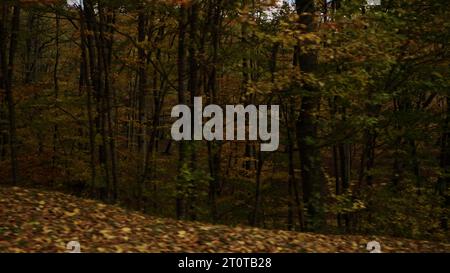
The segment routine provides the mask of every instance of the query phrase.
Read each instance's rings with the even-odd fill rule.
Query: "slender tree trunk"
[[[197,51],[197,41],[198,33],[197,35],[198,22],[199,2],[194,0],[191,4],[189,18],[189,44],[188,48],[189,56],[189,77],[188,86],[190,97],[190,101],[191,113],[194,113],[194,98],[198,93],[199,82],[198,78],[199,70]],[[196,220],[195,204],[197,201],[197,182],[195,179],[189,182],[189,191],[188,189],[189,196],[186,209],[188,210],[188,215],[190,220]],[[190,159],[189,166],[190,172],[195,173],[197,168],[197,148],[195,142],[191,142],[189,145]],[[192,119],[192,128],[194,128],[195,119]],[[194,139],[194,131],[192,131],[192,139]]]
[[[441,139],[440,164],[442,170],[442,174],[439,178],[437,182],[437,191],[440,196],[444,199],[444,211],[450,209],[450,197],[449,193],[450,189],[450,97],[446,97],[446,115],[444,121]],[[441,218],[441,226],[446,232],[449,228],[449,215],[444,213]]]
[[[115,135],[113,121],[113,104],[115,100],[113,91],[111,87],[111,76],[110,76],[112,57],[112,49],[114,33],[112,28],[108,25],[114,24],[115,18],[115,14],[113,10],[107,9],[108,16],[101,12],[100,15],[100,24],[108,26],[105,30],[100,26],[100,40],[102,51],[102,60],[105,71],[104,72],[104,80],[106,107],[106,116],[108,136],[108,140],[110,157],[112,184],[112,193],[111,197],[113,202],[117,201],[118,193],[117,157]]]
[[[139,67],[138,68],[138,93],[137,97],[138,109],[138,150],[140,154],[143,148],[145,136],[144,135],[145,129],[144,131],[145,107],[145,96],[147,84],[147,69],[146,54],[145,50],[142,45],[139,45],[138,52]],[[138,43],[143,43],[145,40],[146,33],[147,17],[143,7],[141,7],[139,12],[138,19]]]
[[[145,12],[143,7],[141,5],[138,17],[138,44],[139,42],[138,55],[139,64],[138,71],[138,93],[137,97],[138,111],[138,126],[137,130],[138,134],[137,141],[137,149],[139,154],[143,154],[140,152],[147,149],[144,149],[145,135],[145,131],[144,127],[145,121],[145,117],[147,78],[147,61],[146,63],[147,55],[142,44],[145,40],[147,23],[147,16]],[[141,166],[143,165],[142,177],[137,179],[138,184],[137,187],[137,192],[136,199],[137,208],[140,209],[144,187],[145,180],[147,175],[147,159],[148,161],[147,152],[144,155],[144,160],[143,164],[139,161],[138,173],[141,172]]]
[[[3,82],[3,87],[5,92],[8,111],[9,133],[9,137],[11,168],[11,179],[13,184],[17,184],[19,179],[18,178],[17,144],[16,125],[16,120],[15,105],[13,93],[12,83],[14,79],[15,60],[15,56],[17,48],[20,23],[20,12],[21,12],[19,4],[16,4],[13,8],[13,12],[11,24],[11,30],[9,42],[9,52],[6,54],[7,43],[8,39],[7,40],[6,22],[9,12],[10,6],[6,3],[2,3],[2,29],[0,38],[1,66]]]
[[[212,45],[212,54],[211,69],[208,76],[207,83],[207,93],[210,99],[210,104],[218,104],[218,94],[217,73],[218,59],[219,55],[218,52],[220,44],[220,34],[222,6],[222,0],[215,0],[217,1],[210,0],[209,3],[206,27],[210,28],[211,41]],[[212,221],[214,222],[218,221],[217,202],[218,189],[221,182],[221,144],[219,141],[207,142],[208,148],[208,159],[211,179],[209,182],[209,193],[210,213]],[[206,34],[203,35],[201,54],[204,54],[204,46]]]
[[[304,201],[307,206],[310,218],[308,222],[314,227],[323,228],[326,223],[323,209],[324,181],[320,156],[320,151],[317,147],[317,121],[315,115],[320,99],[317,89],[309,84],[306,83],[304,87],[306,95],[302,97],[300,112],[297,122],[296,131],[298,139],[298,146],[300,153],[300,165],[302,181],[304,189]],[[315,16],[316,8],[313,0],[296,0],[296,9],[299,16],[299,24],[305,26],[304,33],[310,33],[314,32],[316,27]],[[312,73],[316,69],[317,63],[317,52],[307,47],[314,43],[311,41],[306,41],[301,45],[305,48],[297,54],[300,70],[304,73]]]
[[[7,23],[9,12],[8,6],[3,2],[0,7],[1,7],[0,20],[0,88],[4,90],[6,88],[7,76],[7,48],[6,41],[8,34],[7,27]],[[8,134],[2,130],[0,142],[0,158],[2,161],[5,156],[6,158],[6,152],[8,143]],[[7,120],[6,110],[3,109],[5,102],[4,96],[0,96],[0,125],[3,130],[3,125],[9,126],[9,122]]]
[[[95,158],[96,150],[95,137],[96,133],[95,128],[94,115],[92,105],[93,96],[92,95],[92,85],[89,78],[89,71],[87,51],[88,44],[86,36],[84,17],[80,11],[80,25],[81,47],[81,53],[80,76],[80,89],[86,91],[86,97],[87,99],[86,104],[88,117],[89,129],[89,148],[90,160],[91,182],[90,188],[91,194],[95,195],[96,185],[96,156]]]
[[[60,42],[59,38],[60,34],[60,20],[59,15],[56,11],[55,16],[55,22],[56,26],[55,41],[56,52],[55,57],[55,61],[53,69],[53,77],[54,91],[55,103],[58,103],[59,91],[59,84],[58,73],[60,57]],[[57,150],[58,130],[58,126],[59,125],[55,124],[53,130],[53,143],[52,166],[52,184],[55,180],[54,174],[55,175],[56,162],[57,158],[56,156]]]
[[[185,73],[185,69],[186,47],[185,43],[186,35],[186,18],[187,14],[185,5],[181,4],[179,11],[179,23],[178,46],[178,58],[177,62],[178,70],[178,104],[185,104],[185,85],[184,81]],[[180,184],[184,182],[178,177],[177,185],[176,208],[176,213],[177,219],[181,219],[185,217],[184,212],[185,211],[184,204],[184,199],[182,190],[183,186]],[[179,145],[178,172],[181,173],[182,168],[185,163],[186,157],[186,146],[184,142],[180,140]]]

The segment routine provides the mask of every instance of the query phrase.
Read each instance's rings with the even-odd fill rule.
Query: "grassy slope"
[[[0,187],[0,252],[65,252],[66,243],[73,240],[80,241],[82,252],[367,252],[364,247],[368,241],[375,239],[381,243],[383,252],[450,252],[450,245],[441,243],[370,236],[342,236],[267,230],[244,227],[232,227],[151,217],[139,213],[127,211],[116,206],[105,205],[96,201],[82,199],[56,192],[49,192],[19,188],[10,188]]]

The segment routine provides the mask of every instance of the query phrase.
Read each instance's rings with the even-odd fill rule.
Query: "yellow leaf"
[[[107,239],[115,239],[116,237],[112,235],[111,235],[109,230],[100,230],[100,233]]]
[[[65,212],[65,215],[69,217],[72,217],[79,214],[80,210],[77,208],[72,212]]]
[[[126,233],[130,233],[131,232],[131,228],[127,227],[125,227],[121,229],[122,231]]]

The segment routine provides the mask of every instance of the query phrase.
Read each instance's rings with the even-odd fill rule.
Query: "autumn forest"
[[[0,170],[0,197],[6,198],[10,190],[22,188],[58,194],[68,194],[151,216],[204,224],[253,227],[260,229],[344,235],[377,235],[423,240],[450,242],[450,42],[449,3],[445,0],[382,0],[379,5],[365,0],[307,0],[285,1],[253,0],[69,0],[0,0]],[[262,151],[263,140],[174,140],[171,134],[173,106],[181,104],[194,108],[194,97],[202,97],[204,105],[279,105],[279,147],[274,151]],[[13,237],[0,214],[0,236]]]

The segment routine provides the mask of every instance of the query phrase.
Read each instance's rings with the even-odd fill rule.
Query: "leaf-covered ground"
[[[450,252],[450,244],[431,242],[368,236],[342,236],[267,230],[244,227],[232,227],[180,221],[151,217],[94,201],[78,198],[60,193],[18,188],[10,188],[0,187],[0,252],[65,252],[67,243],[72,240],[81,242],[81,252],[366,252],[365,247],[367,242],[375,239],[381,243],[383,252]]]

